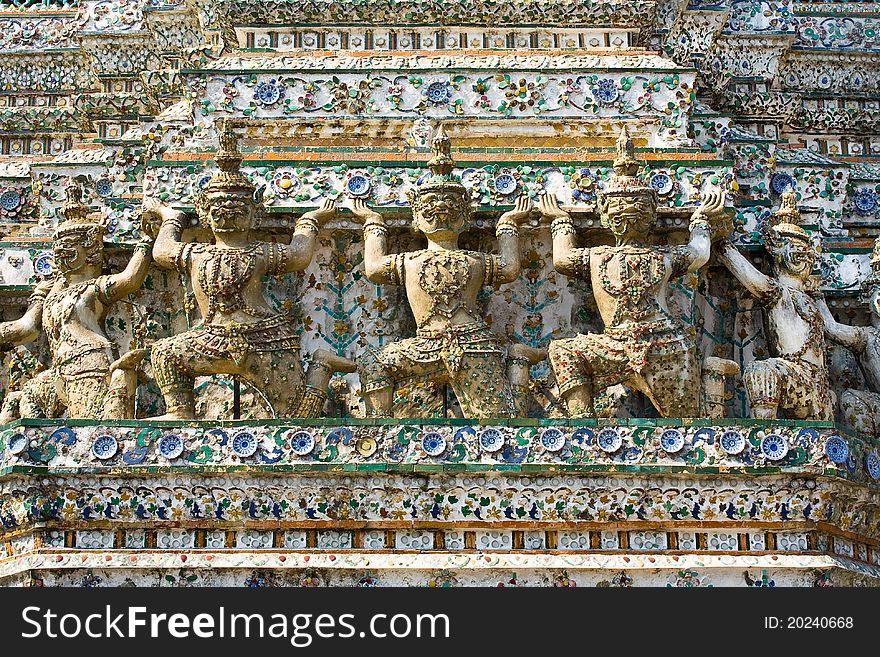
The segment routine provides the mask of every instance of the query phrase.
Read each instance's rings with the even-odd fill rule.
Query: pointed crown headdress
[[[233,122],[228,119],[218,119],[219,147],[215,157],[219,170],[213,174],[202,190],[205,194],[218,192],[236,195],[244,195],[252,197],[255,191],[255,187],[251,180],[241,172],[240,167],[243,158],[238,147],[238,137],[235,132]]]
[[[765,238],[769,242],[768,246],[772,248],[778,245],[780,241],[786,238],[799,240],[807,244],[811,244],[810,234],[800,226],[801,215],[797,205],[797,197],[793,188],[789,187],[783,192],[780,208],[771,215]]]
[[[106,227],[94,218],[92,210],[82,200],[83,193],[79,182],[69,177],[65,189],[65,200],[58,212],[61,218],[53,233],[53,239],[57,240],[73,236],[85,238],[91,238],[100,245]],[[84,246],[94,246],[93,242],[86,242]]]
[[[432,157],[427,163],[432,174],[414,189],[408,191],[408,199],[414,215],[418,213],[421,208],[421,197],[430,192],[435,191],[451,192],[459,196],[462,200],[462,208],[466,207],[468,214],[470,209],[470,195],[468,190],[461,182],[459,177],[452,174],[455,164],[451,156],[451,145],[450,140],[441,123],[432,139]]]
[[[655,189],[643,183],[637,176],[640,165],[634,154],[634,145],[625,124],[618,136],[616,156],[613,162],[614,174],[608,184],[598,191],[597,195],[600,205],[603,198],[615,196],[625,196],[634,197],[641,196],[650,197],[656,204],[657,194]]]

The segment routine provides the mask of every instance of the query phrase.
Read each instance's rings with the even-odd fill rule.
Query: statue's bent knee
[[[378,353],[374,350],[368,350],[361,359],[358,360],[357,369],[361,384],[361,388],[364,393],[367,393],[392,387],[394,382],[389,368],[378,359]]]
[[[780,404],[781,384],[781,377],[773,362],[766,361],[754,361],[746,366],[743,375],[743,382],[750,405],[759,407],[774,406]]]
[[[153,346],[151,352],[151,362],[157,384],[164,394],[178,392],[191,391],[194,384],[194,378],[190,373],[184,359],[178,354],[179,340],[176,336],[158,341]]]

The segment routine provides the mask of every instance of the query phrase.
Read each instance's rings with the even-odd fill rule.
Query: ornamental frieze
[[[287,0],[199,0],[198,5],[201,11],[223,30],[226,39],[233,35],[232,26],[244,24],[351,23],[386,24],[400,22],[410,22],[414,16],[419,23],[433,25],[486,23],[491,24],[502,23],[604,25],[619,25],[632,28],[649,27],[653,21],[656,4],[654,0],[601,0],[597,2],[586,2],[582,0],[566,0],[559,2],[548,0],[529,0],[515,4],[485,4],[483,0],[449,3],[433,0],[426,2],[382,0],[368,5],[352,2],[328,2],[324,0],[310,0],[306,2],[294,2]]]
[[[658,117],[662,126],[682,134],[694,93],[693,76],[674,73],[649,76],[636,73],[631,75],[586,73],[552,74],[547,75],[515,70],[500,70],[495,72],[467,71],[437,74],[384,75],[380,73],[324,75],[319,74],[275,75],[256,74],[226,78],[190,79],[187,95],[203,116],[219,113],[252,118],[278,118],[310,115],[392,117],[427,116],[467,116],[474,117],[547,115],[581,117]]]
[[[390,468],[404,464],[442,465],[482,463],[487,466],[506,464],[557,464],[606,470],[637,465],[664,465],[671,471],[692,466],[707,467],[727,473],[744,467],[768,472],[791,471],[832,475],[869,484],[877,480],[869,474],[866,461],[876,448],[864,440],[832,426],[708,424],[687,427],[674,424],[585,425],[503,426],[423,424],[386,425],[360,421],[356,424],[334,426],[269,424],[239,427],[157,427],[33,426],[29,423],[0,434],[1,467],[46,466],[50,470],[99,466],[109,473],[118,469],[136,472],[147,466],[233,466],[238,464],[291,466],[306,471],[312,463],[386,464]]]
[[[123,481],[109,483],[74,475],[42,477],[48,483],[36,485],[13,479],[2,482],[3,502],[0,511],[4,534],[47,521],[59,526],[83,527],[83,521],[94,521],[95,528],[177,526],[181,524],[202,528],[211,521],[263,529],[290,523],[326,527],[328,523],[382,522],[394,525],[418,523],[487,524],[512,527],[539,523],[711,523],[719,527],[731,522],[778,523],[831,522],[844,531],[875,536],[880,518],[876,493],[820,479],[767,476],[747,480],[729,475],[683,478],[653,476],[649,481],[631,475],[547,474],[536,471],[526,477],[521,472],[460,474],[398,473],[291,476],[280,478],[255,474],[218,473],[218,479],[210,486],[188,478],[194,476],[171,472],[150,477],[129,476]]]

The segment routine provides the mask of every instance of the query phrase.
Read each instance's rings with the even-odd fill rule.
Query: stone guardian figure
[[[538,206],[545,220],[551,221],[554,267],[563,275],[590,280],[604,327],[603,333],[592,333],[551,341],[548,355],[563,400],[571,418],[595,417],[594,396],[617,383],[645,393],[662,417],[696,417],[699,411],[701,367],[694,338],[684,323],[670,312],[667,299],[670,281],[704,266],[709,259],[713,232],[723,217],[724,195],[713,191],[691,218],[689,243],[679,246],[654,245],[648,242],[657,220],[657,193],[635,177],[639,167],[632,142],[625,127],[620,134],[614,166],[615,174],[609,184],[597,193],[601,224],[614,235],[616,245],[577,249],[575,227],[569,214],[560,209],[554,196],[544,194]]]
[[[299,330],[291,318],[272,309],[264,295],[264,277],[305,270],[312,259],[320,226],[335,215],[335,203],[328,199],[320,208],[299,217],[289,244],[256,241],[251,234],[257,212],[254,184],[240,172],[241,157],[231,122],[220,120],[220,147],[216,156],[219,171],[209,180],[196,204],[201,223],[213,233],[214,244],[182,242],[183,214],[150,201],[144,211],[159,214],[162,222],[153,251],[157,266],[187,274],[203,319],[199,327],[152,344],[151,359],[155,377],[166,402],[166,419],[191,419],[195,417],[194,382],[197,376],[220,374],[238,375],[265,395],[277,417],[319,416],[327,395],[327,385],[333,371],[354,371],[354,363],[323,349],[315,352],[307,381],[302,369]]]
[[[819,300],[818,307],[824,319],[826,337],[844,346],[858,356],[858,361],[868,389],[847,389],[839,397],[839,408],[841,420],[855,431],[874,437],[880,436],[880,238],[875,243],[870,262],[872,273],[863,286],[871,314],[872,326],[850,326],[837,322],[823,299]]]
[[[364,224],[365,246],[364,263],[368,279],[378,284],[403,285],[418,328],[416,337],[400,340],[379,349],[371,349],[359,362],[358,369],[368,417],[391,417],[395,384],[401,380],[415,378],[424,383],[449,383],[466,417],[480,418],[513,417],[517,412],[508,375],[522,388],[529,363],[542,357],[527,348],[508,362],[506,345],[493,333],[482,317],[476,301],[481,288],[514,281],[520,272],[519,224],[528,218],[532,208],[527,198],[519,198],[514,209],[501,216],[497,224],[498,255],[463,250],[458,247],[459,236],[470,226],[471,209],[468,191],[454,175],[449,138],[440,126],[432,142],[431,176],[409,195],[414,227],[428,238],[427,249],[394,255],[387,249],[387,230],[383,217],[357,198],[353,203],[353,212]]]
[[[13,346],[36,340],[43,331],[47,335],[51,357],[51,366],[28,381],[14,398],[6,400],[0,422],[7,422],[18,417],[53,418],[66,414],[71,418],[102,419],[134,418],[136,375],[132,370],[144,356],[143,350],[134,350],[117,360],[114,345],[104,332],[105,320],[113,304],[139,289],[146,277],[151,261],[152,239],[148,236],[135,246],[135,252],[124,271],[102,276],[104,225],[90,218],[90,210],[82,201],[82,192],[79,184],[70,181],[66,189],[66,201],[60,209],[61,221],[55,231],[53,240],[54,264],[58,274],[37,286],[31,298],[31,304],[22,319],[0,324],[0,349],[7,350]]]
[[[775,278],[762,273],[729,242],[725,241],[720,248],[719,259],[758,301],[764,313],[768,343],[774,357],[752,361],[744,368],[743,377],[751,417],[758,419],[774,419],[780,416],[795,419],[831,420],[833,412],[825,355],[826,347],[824,338],[825,324],[819,306],[808,291],[808,283],[816,258],[816,252],[806,231],[796,223],[799,218],[794,191],[784,192],[781,209],[773,216],[776,222],[766,230],[765,244],[772,257],[772,266]]]

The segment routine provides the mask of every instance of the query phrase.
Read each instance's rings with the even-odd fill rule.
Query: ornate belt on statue
[[[631,366],[635,372],[641,372],[648,364],[647,354],[651,349],[666,347],[677,343],[688,342],[684,327],[675,325],[670,318],[662,318],[651,322],[632,324],[614,327],[606,327],[604,333],[609,337],[622,343],[623,350]]]
[[[231,322],[224,324],[206,324],[196,329],[200,335],[194,336],[194,344],[216,355],[225,355],[240,363],[248,353],[300,350],[300,336],[292,319],[285,315],[276,315],[263,321],[248,323]]]
[[[110,343],[91,343],[81,345],[72,352],[70,352],[63,358],[53,362],[53,367],[59,369],[70,364],[79,358],[90,353],[97,352],[105,352],[113,347]],[[71,373],[70,376],[78,374],[88,374],[92,375],[105,374],[107,371],[101,372],[96,370],[93,363],[90,363],[84,372],[79,372]],[[108,357],[107,370],[109,370],[110,361]]]
[[[451,372],[456,372],[460,369],[463,356],[467,353],[503,353],[503,349],[499,346],[497,338],[485,322],[480,321],[466,324],[449,326],[441,330],[421,329],[417,330],[417,337],[433,341],[438,341],[442,344],[438,349],[440,356]]]

